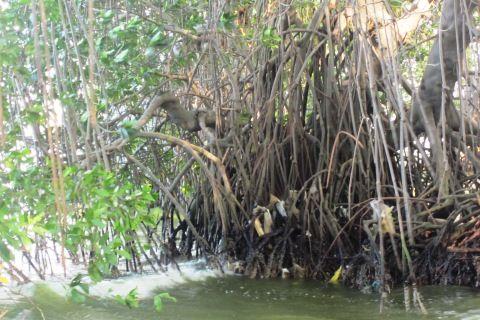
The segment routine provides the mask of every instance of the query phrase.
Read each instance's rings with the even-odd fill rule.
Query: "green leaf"
[[[42,212],[35,216],[31,217],[29,217],[29,224],[33,225],[38,223],[39,222],[44,218],[45,214],[46,213]]]
[[[229,12],[224,12],[220,18],[220,26],[228,30],[232,29],[234,25],[234,21],[236,17],[236,14]]]
[[[161,312],[163,308],[163,300],[169,300],[175,302],[177,302],[177,299],[173,297],[167,292],[162,292],[164,293],[160,293],[154,296],[154,305],[155,309],[157,312]]]
[[[119,130],[120,136],[124,139],[129,139],[129,133],[125,128],[121,127]]]
[[[140,26],[141,22],[140,18],[139,18],[135,16],[136,17],[134,17],[128,21],[127,26],[126,25],[127,30],[135,30]]]
[[[91,220],[91,223],[95,226],[96,226],[101,229],[105,227],[105,223],[102,220],[94,218],[94,219]]]
[[[105,257],[108,263],[112,265],[116,265],[118,264],[118,260],[116,255],[109,253],[111,254],[105,254]]]
[[[102,274],[96,263],[90,263],[89,267],[88,268],[88,273],[91,279],[95,282],[100,282],[103,278]]]
[[[11,253],[9,249],[7,247],[3,242],[4,241],[0,241],[0,257],[5,261],[9,261],[11,258]]]
[[[397,8],[401,8],[403,4],[404,1],[402,0],[389,0],[390,5],[394,8],[397,9]]]
[[[149,47],[153,47],[158,46],[162,47],[167,45],[168,44],[168,40],[165,36],[163,31],[159,31],[150,39],[149,43]]]
[[[122,51],[114,58],[114,62],[118,63],[122,63],[126,61],[129,51],[129,49],[127,48]]]
[[[32,230],[34,233],[42,236],[46,234],[47,232],[48,234],[48,230],[41,226],[35,225],[32,228]]]
[[[121,246],[122,245],[122,241],[117,237],[115,238],[114,238],[111,244],[112,248],[117,248]]]
[[[126,121],[121,122],[119,132],[122,138],[127,139],[134,135],[135,134],[137,130],[136,127],[137,121],[135,120],[126,120]]]
[[[276,32],[277,31],[273,28],[267,28],[263,30],[261,37],[261,41],[266,47],[273,48],[277,48],[280,43],[282,39],[281,38]]]
[[[72,175],[77,171],[76,168],[77,167],[70,166],[68,168],[67,166],[63,172],[64,177],[67,177]]]
[[[80,283],[79,286],[86,294],[89,294],[89,285],[85,283]]]
[[[119,36],[123,34],[125,32],[121,29],[124,28],[120,25],[121,26],[118,26],[109,31],[109,33],[108,34],[111,39],[116,40]]]
[[[74,287],[79,285],[80,284],[83,277],[83,275],[81,274],[77,274],[71,281],[69,285],[70,287]]]
[[[85,295],[83,294],[79,291],[77,289],[73,288],[71,291],[71,298],[73,302],[78,303],[84,303],[86,299]]]
[[[161,312],[163,308],[163,304],[162,299],[159,295],[156,295],[154,298],[154,305],[155,309],[157,312]]]
[[[114,296],[114,299],[118,302],[123,305],[126,305],[125,299],[121,296],[117,294],[117,295]]]
[[[131,260],[132,258],[131,254],[127,251],[122,249],[123,250],[118,250],[117,253],[121,256],[128,260]]]
[[[122,122],[120,126],[126,129],[131,129],[135,127],[137,123],[137,120],[126,120]]]
[[[153,57],[155,54],[155,49],[152,47],[148,47],[145,51],[145,56],[149,57]]]
[[[119,295],[114,296],[115,300],[131,309],[134,308],[138,308],[139,304],[139,301],[137,289],[138,288],[133,289],[123,298]]]
[[[177,299],[169,294],[168,292],[164,292],[157,295],[158,296],[163,299],[168,300],[175,302],[177,302]]]
[[[102,23],[104,24],[108,24],[113,19],[114,15],[114,14],[113,10],[106,10],[102,16]]]

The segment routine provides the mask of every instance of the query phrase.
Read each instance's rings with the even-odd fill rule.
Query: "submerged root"
[[[305,231],[304,226],[319,220],[319,216],[302,212],[297,216],[288,211],[286,219],[273,208],[255,207],[250,220],[245,220],[241,229],[231,229],[226,236],[227,240],[222,240],[222,236],[210,238],[213,247],[224,247],[221,253],[228,261],[236,261],[228,264],[228,270],[254,278],[313,278],[328,281],[339,267],[343,266],[340,278],[345,285],[369,292],[387,290],[397,284],[453,284],[480,287],[480,220],[477,214],[480,206],[468,197],[444,218],[441,223],[433,222],[431,214],[439,214],[439,205],[429,212],[430,216],[420,215],[425,220],[416,227],[414,246],[407,246],[413,272],[408,272],[404,253],[400,264],[393,246],[398,245],[398,228],[391,238],[384,236],[384,269],[380,268],[381,254],[378,248],[379,236],[375,231],[376,223],[371,221],[365,225],[366,215],[355,215],[349,220],[345,220],[339,227],[335,237],[324,232],[315,233],[311,227]],[[213,220],[208,230],[222,230],[218,227],[218,221]],[[205,221],[200,214],[193,222]],[[361,208],[360,213],[369,210],[366,206]],[[197,225],[198,230],[205,230],[205,226]],[[345,246],[346,242],[359,245]],[[185,239],[188,228],[185,235],[180,238]]]

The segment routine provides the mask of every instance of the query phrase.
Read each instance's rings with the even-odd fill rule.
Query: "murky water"
[[[315,281],[273,280],[252,280],[237,276],[217,277],[210,276],[188,278],[193,280],[180,281],[173,279],[136,276],[113,281],[107,281],[95,290],[108,292],[109,283],[113,290],[130,290],[137,286],[140,292],[141,300],[139,309],[129,309],[115,301],[106,297],[89,300],[81,305],[70,302],[52,285],[42,284],[32,287],[29,296],[17,297],[15,301],[0,300],[0,309],[8,309],[5,319],[42,319],[42,314],[45,319],[66,319],[70,320],[83,319],[203,319],[252,319],[277,320],[296,319],[300,320],[315,319],[346,319],[350,320],[373,319],[480,319],[480,291],[467,288],[450,286],[440,287],[421,287],[420,292],[429,315],[422,315],[416,310],[405,312],[403,289],[395,290],[386,300],[386,312],[380,316],[378,294],[366,294],[339,286],[328,285]],[[153,309],[152,297],[154,293],[167,291],[179,301],[175,302],[165,302],[164,309],[160,314]],[[170,281],[166,288],[159,289],[164,281]]]

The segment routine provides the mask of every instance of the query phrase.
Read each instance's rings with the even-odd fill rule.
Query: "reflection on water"
[[[415,311],[405,312],[403,292],[401,288],[395,291],[387,298],[385,315],[378,314],[378,294],[366,294],[339,286],[326,286],[322,283],[314,281],[252,280],[235,276],[222,277],[211,277],[201,280],[195,279],[170,287],[167,291],[178,299],[177,303],[166,302],[162,313],[158,314],[154,310],[151,298],[156,292],[152,292],[150,296],[142,298],[139,309],[131,310],[107,298],[91,300],[81,305],[72,303],[46,285],[37,285],[31,297],[21,297],[14,303],[2,307],[9,310],[4,319],[42,319],[41,312],[46,319],[183,319],[241,319],[280,320],[295,319],[299,320],[316,319],[322,320],[333,319],[393,319],[480,319],[480,292],[472,289],[449,286],[439,287],[424,287],[420,288],[424,304],[430,313],[424,317]],[[133,289],[138,281],[138,277],[125,278],[123,286]],[[159,289],[163,285],[158,283]],[[161,288],[157,292],[166,290]]]

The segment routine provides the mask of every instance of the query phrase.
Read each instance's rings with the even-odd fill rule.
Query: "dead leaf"
[[[263,229],[259,218],[257,218],[259,217],[255,218],[254,222],[254,226],[257,233],[259,237],[265,236],[263,235],[265,234]]]
[[[334,8],[335,10],[336,4],[336,0],[330,0],[328,5],[329,9],[333,10]]]
[[[334,274],[329,281],[329,283],[336,284],[338,283],[341,277],[341,273],[343,268],[342,267],[341,265],[335,272]]]
[[[276,203],[280,201],[280,199],[274,195],[270,194],[269,204],[271,205],[275,205]]]
[[[392,212],[393,208],[386,205],[380,200],[374,200],[369,203],[374,212],[374,217],[377,222],[380,223],[381,229],[384,233],[388,233],[395,236],[395,225],[393,219]]]
[[[383,231],[392,235],[395,235],[395,227],[393,219],[392,214],[393,207],[391,207],[384,205],[382,212],[381,220],[382,228]]]
[[[264,222],[263,226],[265,234],[267,234],[271,233],[272,229],[273,222],[271,214],[269,210],[267,209],[264,213]]]

